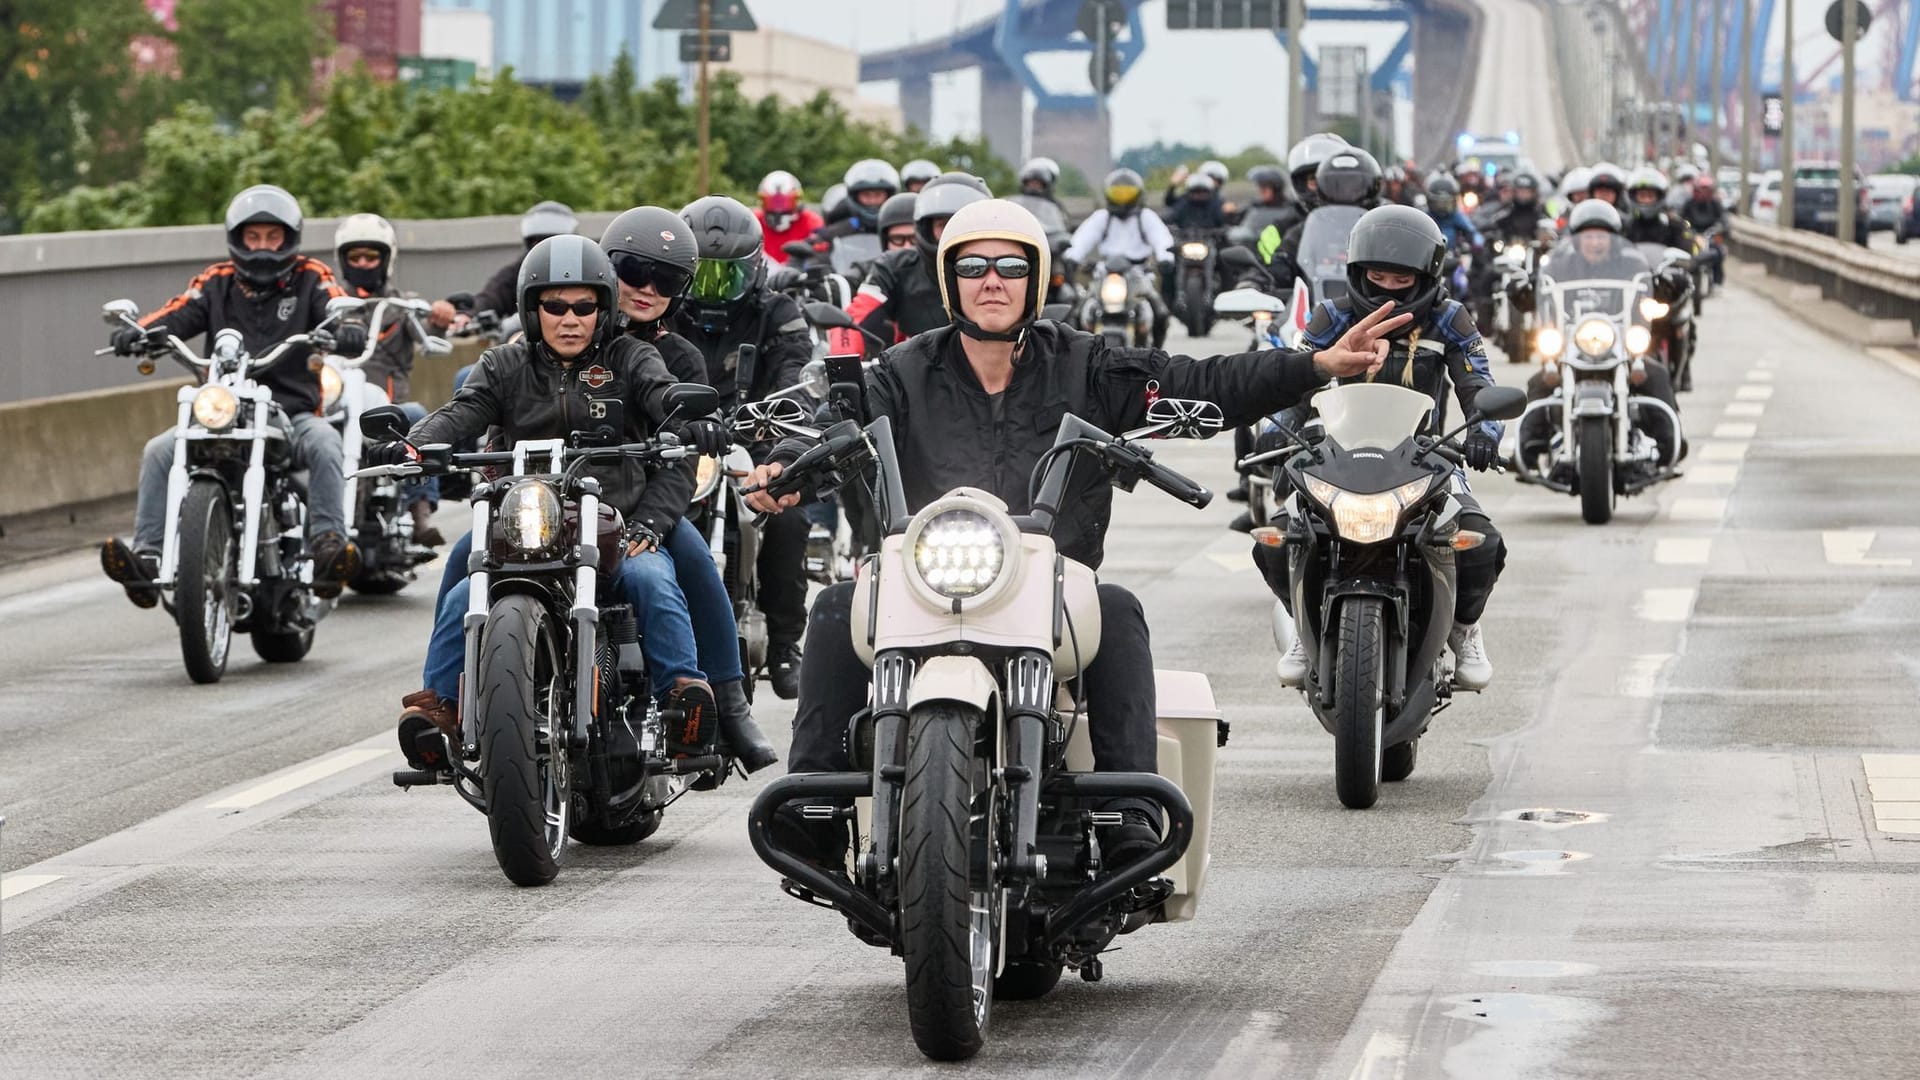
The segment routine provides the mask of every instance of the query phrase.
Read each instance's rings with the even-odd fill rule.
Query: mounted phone
[[[568,436],[568,444],[575,447],[616,446],[624,442],[624,402],[618,398],[594,398],[587,401],[587,416],[575,418],[573,429]]]
[[[837,413],[841,418],[856,419],[862,426],[871,420],[866,394],[862,357],[858,353],[826,356],[824,361],[830,386],[829,399]]]

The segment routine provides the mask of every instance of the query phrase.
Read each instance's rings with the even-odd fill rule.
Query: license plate
[[[1823,210],[1816,212],[1815,218],[1817,222],[1826,223],[1837,221],[1837,211],[1829,211]]]

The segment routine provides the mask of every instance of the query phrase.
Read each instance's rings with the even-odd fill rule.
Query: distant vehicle
[[[1909,192],[1902,203],[1902,210],[1895,233],[1896,244],[1904,244],[1915,236],[1920,236],[1920,185]]]
[[[1521,149],[1519,133],[1513,130],[1497,135],[1462,133],[1456,140],[1457,160],[1479,159],[1484,172],[1490,180],[1503,173],[1511,173],[1529,164]]]
[[[1768,224],[1778,224],[1778,216],[1782,195],[1781,173],[1776,170],[1770,170],[1760,176],[1755,186],[1751,214],[1754,219]]]
[[[1868,178],[1870,209],[1869,231],[1890,231],[1896,233],[1896,240],[1901,239],[1908,202],[1920,181],[1920,177],[1904,174],[1875,174]]]
[[[1808,161],[1797,163],[1794,172],[1794,204],[1792,228],[1834,235],[1837,231],[1841,173],[1839,163],[1832,161]],[[1866,174],[1856,166],[1854,170],[1854,193],[1856,200],[1853,242],[1864,246],[1867,242],[1870,213],[1869,192]]]

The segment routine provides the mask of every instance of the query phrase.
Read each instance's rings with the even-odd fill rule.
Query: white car
[[[1778,217],[1781,200],[1781,190],[1782,176],[1778,170],[1770,170],[1762,175],[1755,188],[1754,198],[1751,209],[1752,216],[1755,220],[1770,224],[1779,224]]]

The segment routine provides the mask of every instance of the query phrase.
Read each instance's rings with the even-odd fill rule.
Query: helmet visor
[[[729,302],[740,299],[746,292],[752,277],[752,259],[715,259],[701,258],[697,265],[688,294],[694,300],[707,303]]]
[[[1136,185],[1125,183],[1108,185],[1105,190],[1105,196],[1108,201],[1117,205],[1128,206],[1138,201],[1142,193],[1141,188]]]

